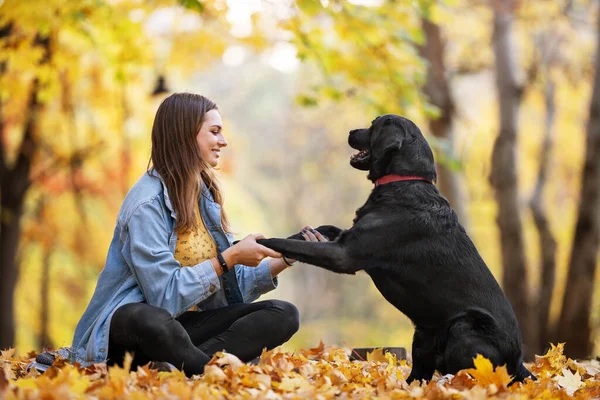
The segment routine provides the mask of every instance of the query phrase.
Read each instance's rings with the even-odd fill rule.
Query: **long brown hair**
[[[196,218],[196,210],[201,188],[201,180],[208,187],[217,203],[221,206],[221,222],[225,232],[230,232],[230,227],[223,205],[223,197],[217,177],[212,167],[202,159],[196,136],[204,121],[206,113],[211,110],[218,110],[217,105],[209,99],[200,95],[189,93],[174,93],[165,99],[160,105],[156,113],[152,129],[152,144],[151,155],[148,166],[148,172],[152,167],[161,176],[166,186],[172,205],[177,216],[175,230],[194,229],[198,227],[198,222]]]

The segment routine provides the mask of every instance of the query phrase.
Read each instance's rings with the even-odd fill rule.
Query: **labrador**
[[[412,320],[415,329],[412,346],[413,368],[407,381],[430,379],[435,370],[443,374],[455,374],[460,370],[473,367],[473,359],[480,353],[497,366],[505,365],[514,382],[535,377],[523,366],[521,334],[512,306],[462,226],[446,198],[441,195],[435,185],[436,175],[433,152],[417,126],[411,120],[395,115],[385,115],[375,119],[369,128],[352,130],[349,134],[348,144],[358,152],[351,157],[350,166],[368,172],[368,178],[375,186],[365,204],[358,209],[351,228],[345,231],[333,226],[323,226],[316,229],[329,238],[329,242],[311,242],[278,238],[262,239],[258,242],[287,256],[337,273],[352,274],[362,269],[369,275],[384,298]]]

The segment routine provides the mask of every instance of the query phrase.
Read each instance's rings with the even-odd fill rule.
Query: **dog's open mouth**
[[[360,162],[365,160],[369,157],[370,153],[368,150],[364,149],[362,150],[361,150],[357,153],[352,155],[351,157],[351,161],[354,162]]]

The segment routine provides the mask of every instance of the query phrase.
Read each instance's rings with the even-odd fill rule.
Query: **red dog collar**
[[[393,175],[387,175],[380,178],[375,182],[375,187],[385,184],[393,182],[404,181],[412,181],[416,180],[425,181],[431,183],[433,182],[423,177],[417,176],[409,176],[395,175],[391,174]]]

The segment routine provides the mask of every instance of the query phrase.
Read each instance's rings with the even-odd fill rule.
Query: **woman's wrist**
[[[222,275],[224,272],[216,256],[210,259],[210,260],[214,270],[217,275],[218,276]]]
[[[230,268],[236,264],[238,264],[237,259],[237,252],[234,245],[228,248],[221,253],[222,256],[228,268]]]

